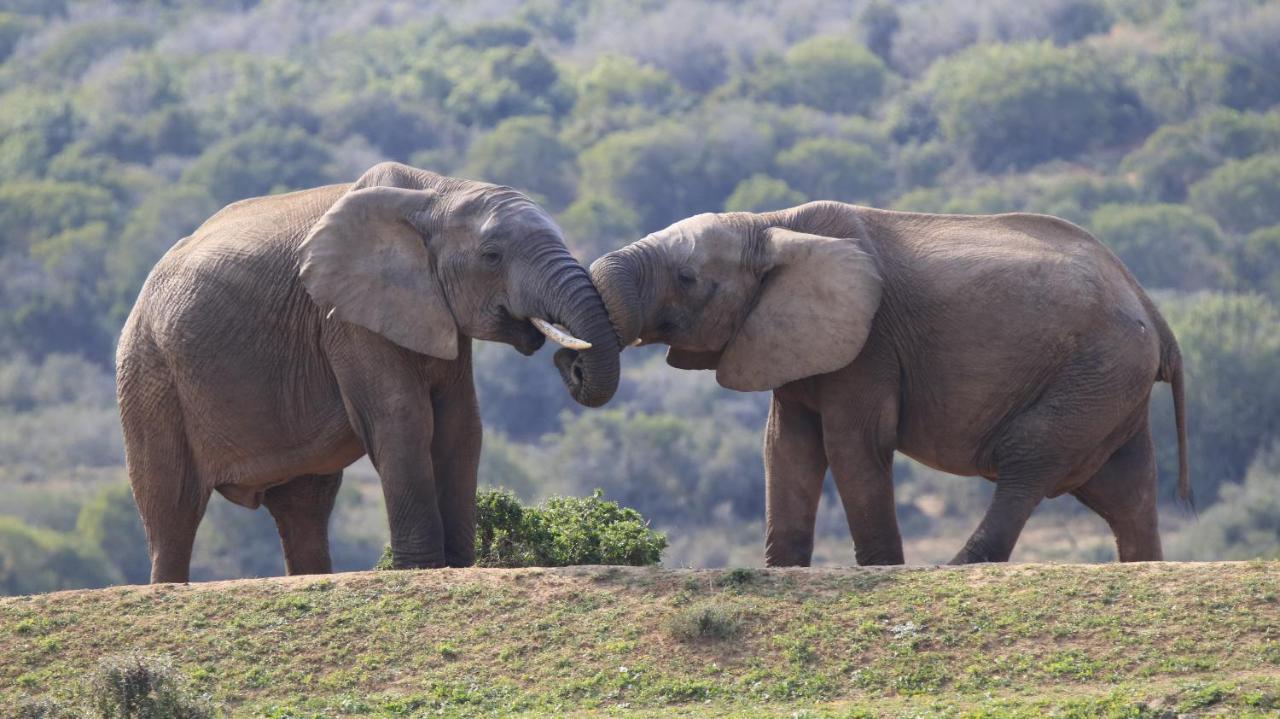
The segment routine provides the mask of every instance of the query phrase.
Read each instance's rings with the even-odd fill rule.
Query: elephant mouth
[[[527,320],[517,318],[505,307],[500,307],[498,315],[499,336],[524,356],[531,356],[541,348],[546,341],[546,337]]]
[[[538,317],[531,317],[530,322],[536,329],[548,338],[565,348],[573,350],[583,350],[592,348],[592,344],[574,336],[563,326]]]
[[[525,356],[531,355],[541,348],[548,338],[552,341],[571,351],[576,351],[590,349],[592,344],[576,337],[560,324],[535,316],[523,319],[515,317],[505,305],[498,308],[499,335]]]

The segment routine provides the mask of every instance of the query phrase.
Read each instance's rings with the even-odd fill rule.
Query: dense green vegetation
[[[600,490],[587,497],[553,497],[538,506],[524,506],[510,490],[480,490],[476,496],[476,547],[475,566],[487,568],[560,567],[583,565],[647,566],[659,564],[666,545],[665,537],[651,529],[638,512],[604,499]],[[375,568],[388,570],[393,567],[391,547],[389,543]]]
[[[12,593],[140,580],[146,563],[124,482],[111,369],[114,338],[149,268],[164,251],[224,203],[252,195],[352,179],[378,160],[395,159],[438,171],[511,184],[546,203],[583,261],[695,212],[770,208],[821,198],[948,213],[1037,210],[1060,215],[1095,231],[1155,294],[1181,342],[1187,365],[1193,475],[1202,513],[1194,524],[1172,507],[1163,514],[1170,557],[1274,556],[1280,549],[1280,506],[1267,499],[1280,476],[1274,448],[1280,423],[1280,3],[1251,0],[943,0],[773,3],[759,1],[487,0],[473,3],[127,0],[95,2],[5,2],[0,22],[0,512],[0,589]],[[721,391],[706,374],[670,370],[655,349],[628,350],[619,397],[601,412],[573,407],[546,355],[527,360],[506,347],[484,344],[475,353],[486,436],[481,482],[510,488],[527,501],[604,489],[605,496],[642,511],[671,541],[667,562],[700,566],[759,562],[763,498],[759,438],[768,397]],[[990,487],[899,462],[898,502],[911,561],[949,558],[976,521]],[[271,520],[215,498],[198,541],[194,575],[203,579],[280,573],[283,566]],[[350,470],[333,526],[335,562],[343,569],[370,567],[386,539],[380,494],[367,463]],[[1102,560],[1113,556],[1103,525],[1064,498],[1042,507],[1015,557]],[[1171,497],[1175,460],[1167,388],[1159,386],[1153,406],[1165,493]],[[823,503],[821,560],[853,562],[837,502]]]
[[[1215,716],[1260,719],[1280,711],[1280,647],[1276,635],[1280,573],[1275,561],[1233,563],[1117,565],[993,565],[945,568],[671,570],[623,567],[358,573],[184,586],[132,587],[0,599],[0,706],[41,706],[47,712],[23,717],[61,718],[56,708],[117,704],[124,687],[156,687],[150,695],[197,708],[211,705],[228,717],[319,719],[329,717],[735,717],[822,718],[1155,719]],[[125,648],[156,659],[99,657]],[[195,711],[135,717],[202,716]]]

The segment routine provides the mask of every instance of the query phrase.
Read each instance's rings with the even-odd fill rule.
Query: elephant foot
[[[410,554],[395,552],[393,548],[392,570],[411,569],[426,569],[443,568],[448,566],[443,556],[437,555]]]
[[[981,563],[1004,562],[1008,562],[1008,553],[1000,555],[994,552],[988,551],[980,548],[976,549],[965,547],[946,564],[953,566],[960,565]]]

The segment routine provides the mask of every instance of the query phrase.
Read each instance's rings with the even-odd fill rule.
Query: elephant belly
[[[985,469],[978,466],[974,459],[973,446],[966,446],[964,439],[944,435],[919,437],[909,434],[899,437],[897,451],[924,465],[936,470],[960,476],[984,476],[993,479],[994,475],[990,468]]]
[[[340,399],[336,398],[333,405],[325,409],[314,409],[302,417],[291,417],[287,409],[261,399],[242,403],[217,403],[201,416],[185,416],[187,435],[203,483],[222,492],[229,499],[245,506],[257,506],[254,496],[298,476],[310,474],[326,474],[339,471],[363,455],[364,449],[350,426]]]
[[[229,486],[246,487],[258,492],[299,475],[334,472],[358,458],[364,452],[350,425],[337,381],[308,339],[308,331],[290,332],[283,327],[240,329],[228,325],[211,328],[200,319],[216,313],[212,307],[203,305],[188,310],[173,320],[166,333],[174,384],[181,399],[183,429],[204,485],[211,488]]]

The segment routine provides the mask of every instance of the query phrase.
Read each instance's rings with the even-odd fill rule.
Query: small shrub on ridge
[[[652,530],[639,512],[603,498],[603,492],[597,488],[589,497],[552,497],[541,506],[525,507],[511,491],[499,489],[478,492],[476,508],[476,566],[509,568],[526,567],[557,567],[594,564],[644,566],[658,564],[668,541],[662,533]],[[391,569],[391,548],[387,546],[374,569]]]

